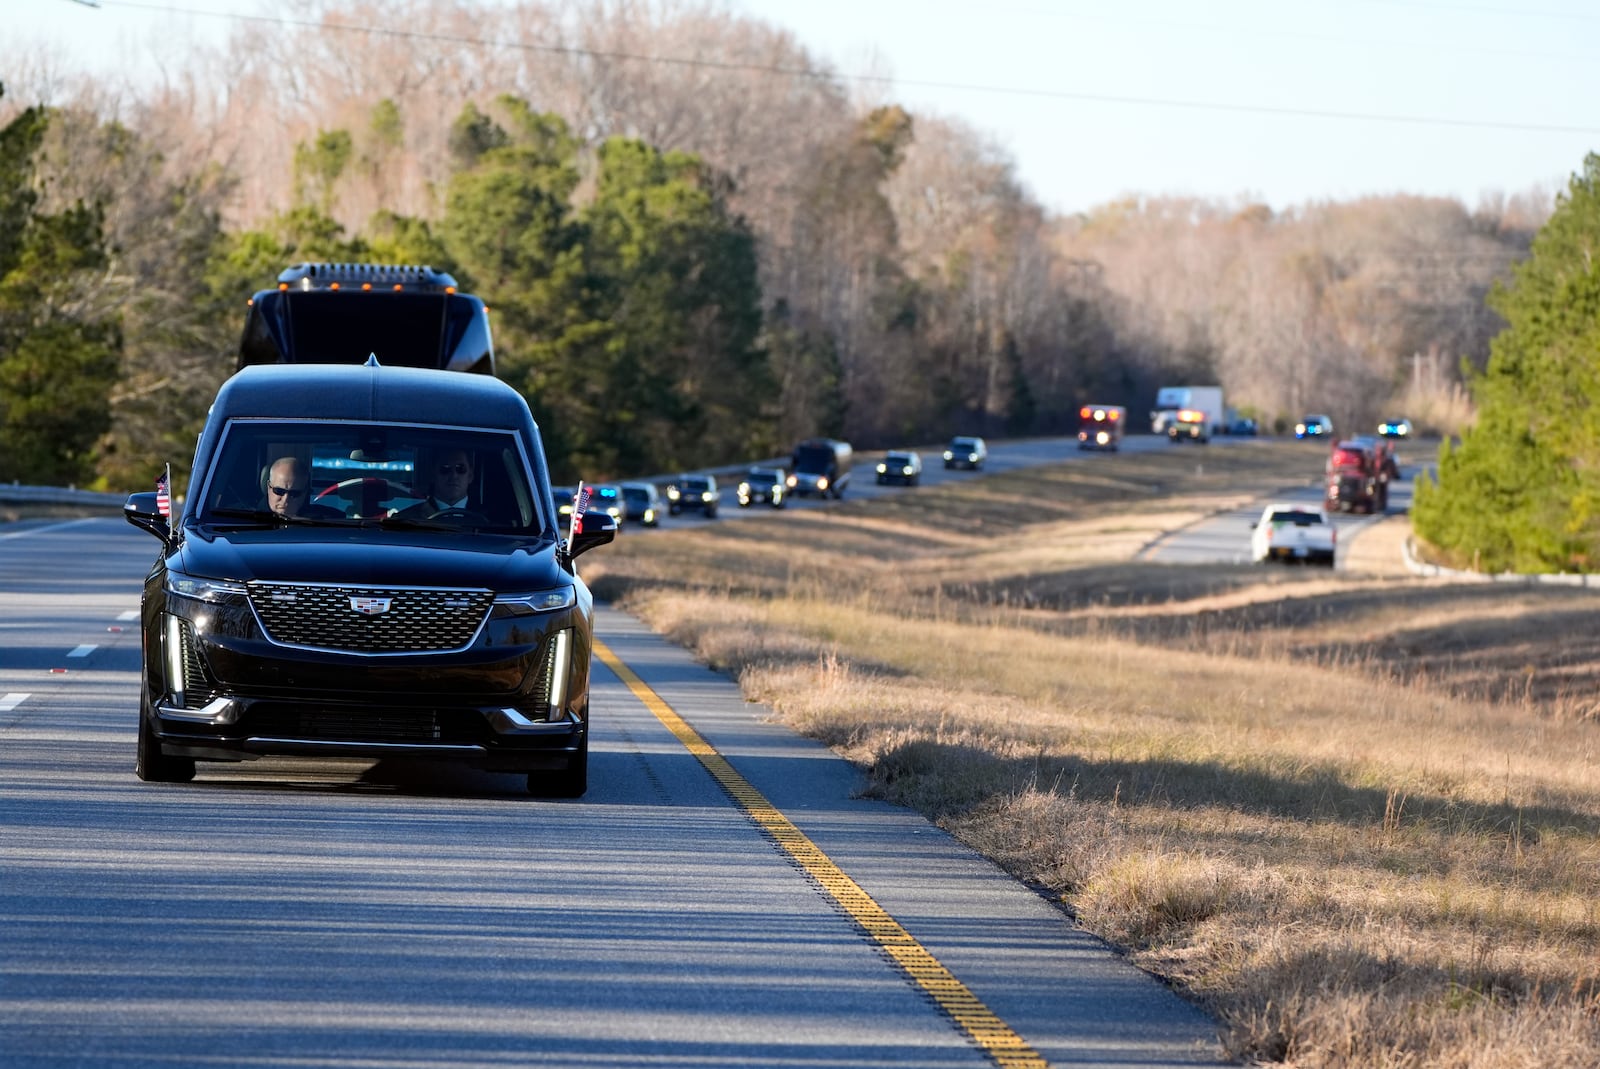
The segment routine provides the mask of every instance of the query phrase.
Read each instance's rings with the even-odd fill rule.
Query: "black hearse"
[[[142,779],[180,783],[194,777],[196,761],[238,761],[269,755],[434,759],[527,774],[531,793],[573,797],[586,791],[592,598],[572,566],[575,556],[613,539],[617,525],[602,513],[586,516],[570,545],[555,512],[540,434],[521,395],[494,377],[375,365],[312,365],[248,367],[222,386],[200,437],[187,497],[168,521],[155,493],[133,494],[124,508],[128,521],[162,539],[161,554],[145,583],[141,607],[143,666],[136,772]],[[454,477],[461,500],[435,500],[434,476]]]

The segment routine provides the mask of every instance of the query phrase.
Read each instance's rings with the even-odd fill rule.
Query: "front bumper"
[[[573,715],[558,721],[535,721],[513,706],[426,706],[250,698],[222,694],[197,710],[165,701],[154,704],[154,731],[164,754],[205,760],[242,761],[270,755],[383,759],[400,757],[457,763],[490,770],[522,772],[566,767],[567,759],[582,750],[587,724]]]
[[[585,607],[536,614],[495,606],[464,645],[429,652],[360,653],[291,645],[267,636],[258,617],[241,597],[208,604],[185,598],[147,600],[144,621],[144,716],[164,755],[236,762],[269,755],[329,756],[359,758],[411,757],[455,762],[498,771],[560,769],[586,746],[591,623]],[[350,622],[340,637],[361,625]]]

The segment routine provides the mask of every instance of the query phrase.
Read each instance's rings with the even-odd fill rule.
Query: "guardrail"
[[[70,487],[66,488],[24,485],[15,482],[8,484],[0,482],[0,502],[121,508],[127,498],[127,494],[90,491]]]

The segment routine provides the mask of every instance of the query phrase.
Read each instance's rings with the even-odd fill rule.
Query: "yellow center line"
[[[752,822],[772,838],[905,973],[1000,1069],[1048,1069],[1048,1062],[987,1007],[923,946],[742,776],[734,770],[731,764],[597,637],[592,641],[595,653],[719,783]]]

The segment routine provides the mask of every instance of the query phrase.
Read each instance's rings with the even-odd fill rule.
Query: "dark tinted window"
[[[262,420],[230,420],[203,486],[199,517],[203,522],[229,518],[218,510],[254,510],[263,504],[266,492],[263,481],[273,462],[291,456],[310,469],[309,503],[348,519],[374,519],[392,515],[421,501],[431,492],[434,470],[459,463],[458,451],[466,454],[470,467],[469,508],[488,519],[492,528],[518,534],[543,533],[547,527],[537,508],[536,484],[516,435],[510,432],[371,423]]]
[[[1319,524],[1323,521],[1318,513],[1296,510],[1294,511],[1276,511],[1271,514],[1269,522],[1278,523],[1292,523],[1298,526]]]

